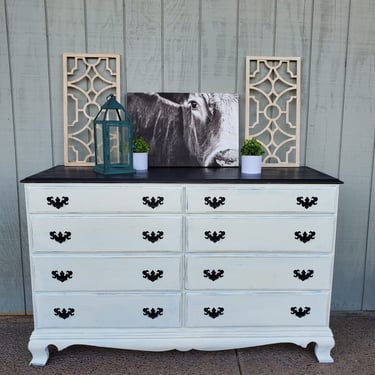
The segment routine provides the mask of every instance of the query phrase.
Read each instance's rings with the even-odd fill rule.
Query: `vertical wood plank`
[[[365,268],[364,287],[363,299],[362,310],[375,310],[375,229],[375,179],[375,152],[374,150],[373,163],[372,179],[371,183],[372,187],[370,203],[370,211],[368,227],[367,248],[367,252]]]
[[[239,94],[239,137],[240,144],[242,144],[245,137],[245,60],[246,56],[272,56],[274,52],[275,4],[274,0],[239,0],[238,41],[238,64],[237,91]]]
[[[50,77],[50,86],[51,94],[50,98],[51,104],[51,118],[53,149],[53,165],[64,164],[64,147],[63,110],[62,65],[62,54],[65,52],[85,52],[85,44],[84,7],[83,0],[68,0],[64,1],[56,0],[46,0],[46,7],[48,36],[48,45]]]
[[[236,91],[237,37],[237,0],[204,0],[202,4],[201,67],[201,92],[222,92],[235,93]]]
[[[7,7],[9,38],[9,49],[11,68],[14,111],[14,118],[16,127],[18,166],[20,178],[44,168],[51,166],[51,145],[49,75],[44,3],[37,0],[20,0],[16,2],[7,2]]]
[[[125,40],[124,39],[124,23],[123,0],[109,0],[105,1],[99,0],[86,0],[87,48],[87,53],[103,53],[120,54],[120,64],[121,68],[120,73],[120,87],[121,97],[116,99],[120,101],[120,102],[125,103],[125,94],[126,82],[125,78],[126,74],[124,57],[127,51],[124,51]]]
[[[87,53],[109,53],[122,54],[124,50],[124,32],[123,21],[124,17],[123,12],[123,5],[122,0],[108,0],[104,1],[100,0],[86,0],[87,46]]]
[[[199,0],[192,0],[188,1],[182,0],[164,0],[164,20],[163,18],[164,31],[164,91],[168,92],[195,92],[199,91]]]
[[[375,3],[371,0],[351,1],[351,9],[349,29],[347,63],[347,74],[345,90],[342,142],[342,150],[340,160],[340,178],[345,182],[341,189],[340,212],[338,224],[338,254],[335,265],[334,292],[334,308],[342,310],[348,309],[353,310],[361,309],[362,305],[364,275],[367,241],[367,233],[369,240],[374,238],[374,227],[369,227],[369,211],[374,152],[375,128],[374,124],[375,112],[375,41],[373,37],[375,33]],[[368,270],[371,270],[374,257],[374,243],[368,243]],[[368,287],[374,284],[374,274],[367,274],[366,279],[367,287],[366,292],[374,293],[374,288],[370,291]],[[365,294],[365,305],[375,298]]]
[[[338,1],[330,0],[315,0],[314,4],[311,63],[307,141],[306,154],[306,165],[336,176],[338,175],[340,147],[343,96],[345,77],[345,65],[348,21],[349,13],[349,0]]]
[[[127,78],[127,92],[145,91],[149,91],[153,92],[162,91],[162,41],[161,36],[162,32],[161,23],[161,0],[125,0],[125,7],[126,45],[125,54]]]
[[[49,72],[47,52],[46,27],[44,3],[38,0],[21,0],[6,3],[8,20],[10,67],[12,82],[14,116],[18,175],[20,179],[38,171],[48,168],[52,165],[51,129],[50,120],[50,109]],[[20,217],[21,227],[24,279],[26,295],[26,311],[32,311],[30,284],[29,262],[23,188],[21,185],[20,190]]]
[[[300,165],[305,165],[305,160],[306,138],[307,132],[308,98],[309,82],[310,60],[311,32],[312,14],[313,4],[312,0],[277,0],[275,34],[275,56],[292,56],[301,57],[301,109],[300,114]]]
[[[0,122],[1,126],[0,149],[0,169],[2,173],[0,181],[0,269],[0,313],[25,313],[24,298],[24,293],[22,267],[22,260],[18,214],[18,199],[17,192],[18,188],[16,168],[15,151],[15,143],[13,127],[13,119],[11,97],[11,92],[10,69],[8,61],[8,47],[6,29],[5,7],[4,0],[0,0],[0,75],[1,79],[0,102]]]

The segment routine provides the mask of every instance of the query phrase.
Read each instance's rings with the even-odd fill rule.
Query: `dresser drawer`
[[[331,280],[332,256],[308,257],[265,257],[213,256],[204,256],[188,255],[186,261],[186,289],[195,290],[286,290],[330,290]]]
[[[263,326],[323,326],[328,324],[329,309],[330,301],[328,293],[305,293],[242,293],[234,294],[224,293],[210,294],[186,293],[186,314],[185,321],[187,327],[206,327]]]
[[[274,186],[266,185],[249,186],[239,185],[234,188],[232,186],[216,186],[207,187],[187,187],[187,210],[192,213],[223,212],[268,212],[325,213],[333,213],[336,211],[338,191],[337,187],[333,186],[327,186],[311,187],[311,185],[307,185],[295,187],[291,185]]]
[[[83,251],[87,252],[104,251],[181,251],[181,236],[182,220],[181,216],[161,216],[156,219],[151,216],[147,217],[137,216],[132,217],[116,216],[89,216],[85,217],[58,215],[30,215],[31,239],[31,247],[33,251]]]
[[[32,269],[34,280],[34,291],[126,291],[137,290],[142,291],[165,290],[180,290],[181,268],[181,256],[157,257],[95,256],[49,256],[37,255],[32,258]]]
[[[279,217],[256,216],[238,217],[198,215],[187,217],[187,249],[191,252],[214,251],[302,251],[332,252],[335,232],[335,218],[328,216],[297,216]]]
[[[176,327],[180,326],[180,295],[171,293],[159,294],[83,294],[46,294],[34,293],[34,302],[37,313],[35,319],[36,328],[89,328],[93,327],[98,328],[120,328],[127,327],[131,328],[140,327]]]
[[[59,185],[26,185],[26,197],[29,213],[35,213],[39,212],[54,213],[99,213],[112,212],[116,213],[131,212],[139,212],[152,214],[157,213],[170,212],[174,213],[181,212],[183,203],[182,196],[182,187],[177,185],[169,186],[153,184],[149,184],[145,185],[141,184],[123,185],[113,184],[96,184],[84,185],[78,184],[70,185],[63,184]]]

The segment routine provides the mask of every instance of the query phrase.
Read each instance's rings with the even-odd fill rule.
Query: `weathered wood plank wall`
[[[340,199],[339,248],[340,256],[335,268],[336,273],[343,275],[336,278],[335,284],[336,296],[343,308],[350,309],[362,304],[364,308],[375,309],[375,291],[374,287],[375,273],[371,271],[370,263],[374,261],[374,242],[370,242],[374,237],[375,223],[373,219],[374,212],[370,213],[371,201],[371,189],[375,182],[373,171],[374,166],[375,112],[375,38],[375,4],[373,0],[351,1],[347,43],[347,64],[345,78],[345,88],[343,98],[341,147],[340,158],[340,176],[346,183]],[[345,298],[350,291],[350,299]],[[366,261],[369,266],[366,271]]]
[[[375,85],[375,1],[369,0],[105,0],[0,0],[0,164],[2,173],[0,183],[0,313],[31,313],[30,283],[23,188],[18,181],[30,174],[63,162],[62,52],[120,53],[121,57],[123,91],[208,91],[237,92],[240,96],[240,142],[244,138],[245,55],[302,56],[301,163],[344,179],[340,197],[333,299],[333,310],[375,309]]]
[[[0,76],[2,80],[0,88],[0,109],[1,123],[0,127],[1,131],[0,142],[0,166],[1,170],[0,189],[0,271],[1,275],[0,284],[0,311],[9,312],[20,312],[24,311],[24,295],[22,261],[20,238],[18,198],[17,165],[15,146],[15,135],[12,102],[12,83],[10,79],[10,71],[8,49],[7,27],[4,9],[4,3],[0,1]]]

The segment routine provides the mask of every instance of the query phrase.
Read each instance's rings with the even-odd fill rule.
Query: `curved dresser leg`
[[[314,350],[315,350],[315,354],[317,358],[320,363],[333,363],[334,361],[330,354],[331,351],[335,344],[333,338],[326,338],[328,339],[323,339],[317,342],[316,342]]]
[[[30,341],[28,347],[28,348],[32,355],[32,359],[30,363],[30,365],[37,366],[44,366],[47,362],[49,358],[49,354],[48,345],[44,343],[35,341]]]

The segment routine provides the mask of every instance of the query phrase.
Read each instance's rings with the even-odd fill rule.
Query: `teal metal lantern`
[[[110,95],[102,106],[94,121],[95,164],[94,171],[103,174],[119,174],[134,173],[133,164],[133,156],[132,152],[133,136],[132,123],[126,110],[121,104],[117,102],[114,95]]]

